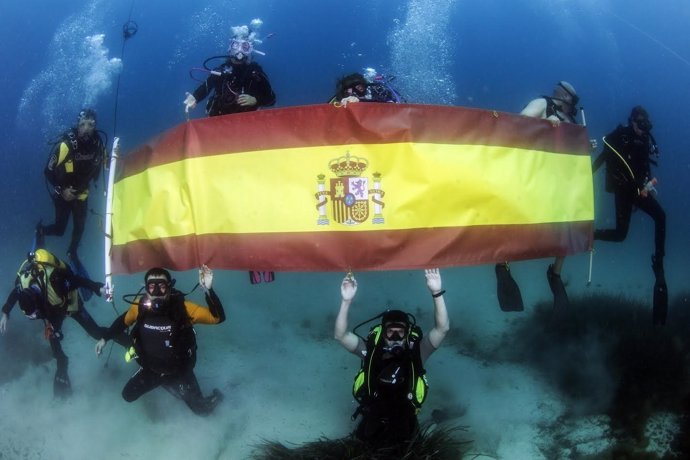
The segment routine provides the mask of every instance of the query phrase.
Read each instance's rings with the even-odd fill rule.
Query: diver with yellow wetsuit
[[[33,320],[43,320],[45,327],[45,335],[50,344],[54,357],[57,362],[57,370],[54,377],[54,393],[57,398],[71,395],[71,385],[68,373],[68,358],[62,349],[61,342],[63,338],[62,325],[65,317],[72,317],[93,338],[100,339],[107,328],[98,326],[85,308],[79,293],[79,287],[88,289],[101,296],[103,284],[74,274],[68,265],[44,249],[38,249],[25,260],[19,268],[14,286],[2,308],[2,316],[0,320],[0,333],[6,333],[10,313],[17,302],[26,317]],[[129,344],[126,336],[118,335],[117,342],[125,345]]]
[[[55,144],[44,171],[46,179],[50,185],[50,193],[55,209],[55,223],[44,226],[39,222],[36,228],[37,237],[41,238],[45,235],[63,236],[71,213],[73,217],[73,229],[68,251],[69,258],[78,261],[77,250],[83,234],[87,216],[89,187],[91,182],[96,180],[102,170],[106,155],[105,144],[96,128],[96,111],[86,108],[79,113],[76,126],[63,133],[59,142]]]

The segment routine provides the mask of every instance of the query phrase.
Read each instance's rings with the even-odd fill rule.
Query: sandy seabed
[[[225,306],[228,320],[220,326],[196,326],[199,349],[196,373],[205,394],[218,387],[226,397],[214,414],[205,418],[195,416],[183,403],[159,388],[131,404],[121,399],[120,391],[137,365],[123,361],[124,350],[115,345],[110,356],[95,357],[93,340],[72,320],[65,321],[63,346],[70,359],[70,373],[74,394],[65,401],[52,399],[52,380],[55,367],[39,323],[26,320],[16,308],[10,320],[8,333],[0,338],[0,458],[17,459],[249,459],[256,446],[266,439],[295,445],[322,437],[337,438],[347,435],[355,427],[350,417],[355,408],[350,386],[360,363],[332,338],[333,323],[339,304],[340,273],[278,273],[275,283],[250,285],[246,272],[216,272],[214,285]],[[522,290],[527,310],[522,313],[502,313],[497,306],[493,266],[442,269],[452,332],[427,365],[431,393],[419,418],[428,422],[434,410],[443,411],[449,423],[464,426],[463,436],[474,441],[468,458],[519,459],[581,458],[604,450],[612,445],[605,414],[582,414],[541,372],[519,363],[488,359],[485,351],[499,346],[521,320],[533,313],[533,305],[550,297],[545,275],[548,260],[513,263],[512,270]],[[597,253],[593,283],[587,287],[588,254],[569,258],[563,275],[571,297],[594,293],[624,293],[632,298],[650,299],[653,279],[646,255],[617,252],[614,244]],[[412,311],[426,332],[432,326],[432,303],[421,271],[358,273],[359,289],[350,318],[351,327],[391,306]],[[672,414],[660,413],[649,420],[650,450],[664,453],[679,422]],[[111,306],[95,297],[86,306],[99,324],[109,325],[116,315]],[[140,275],[115,278],[119,296],[141,287]],[[194,273],[179,274],[177,287],[185,291],[194,287]],[[682,282],[668,259],[667,269],[670,292]],[[188,298],[203,304],[199,290]],[[124,304],[118,300],[115,307],[124,312]]]

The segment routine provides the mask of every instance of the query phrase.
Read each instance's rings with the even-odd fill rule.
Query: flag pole
[[[593,244],[589,251],[589,263],[588,276],[586,286],[590,286],[592,281],[593,261],[593,257],[594,251]],[[582,120],[582,126],[587,127],[587,125],[584,108],[580,107],[581,116]],[[590,146],[594,146],[593,140],[590,139]]]
[[[105,264],[104,268],[105,278],[105,299],[109,302],[113,301],[114,286],[112,282],[112,263],[111,259],[112,251],[112,212],[113,190],[116,168],[119,151],[119,137],[115,137],[114,139],[110,157],[106,199],[105,223],[104,228],[105,243],[104,246],[104,258]]]

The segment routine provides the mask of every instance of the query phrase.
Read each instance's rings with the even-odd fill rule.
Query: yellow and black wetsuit
[[[75,275],[66,264],[45,249],[38,249],[31,259],[24,261],[19,268],[14,286],[2,308],[3,313],[9,315],[18,300],[23,311],[28,318],[42,320],[45,324],[46,337],[50,344],[53,355],[57,362],[56,382],[61,382],[60,386],[54,386],[55,390],[60,387],[62,392],[71,392],[67,371],[68,359],[61,346],[63,335],[61,329],[64,319],[68,316],[74,319],[92,337],[97,340],[103,337],[106,328],[98,326],[84,306],[78,291],[79,288],[86,288],[101,296],[100,289],[103,284]],[[22,300],[24,292],[34,288],[38,290],[29,303]],[[127,341],[127,337],[118,336],[115,340],[124,345]]]
[[[132,326],[132,337],[140,369],[127,383],[122,392],[123,398],[130,403],[144,394],[160,385],[181,398],[194,413],[201,415],[208,415],[221,400],[221,393],[216,389],[209,398],[203,396],[193,370],[196,362],[196,343],[193,324],[219,324],[225,320],[224,308],[212,288],[206,295],[207,308],[185,300],[183,294],[178,291],[173,290],[164,308],[157,312],[151,311],[137,302],[130,309],[115,320],[104,336],[106,340]]]
[[[71,213],[73,217],[73,227],[72,236],[68,251],[71,256],[76,257],[76,251],[84,231],[87,214],[87,202],[90,183],[98,178],[106,157],[106,152],[104,144],[98,132],[86,137],[79,138],[76,128],[72,128],[63,134],[62,141],[57,144],[51,153],[44,174],[53,191],[51,195],[55,208],[55,222],[40,229],[44,235],[52,235],[63,236]],[[61,191],[70,187],[76,189],[77,199],[70,201],[65,201],[61,195]]]

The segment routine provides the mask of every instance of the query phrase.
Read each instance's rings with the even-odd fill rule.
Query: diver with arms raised
[[[168,271],[162,268],[152,268],[145,275],[144,296],[134,295],[135,299],[128,311],[117,318],[95,346],[96,355],[100,355],[107,341],[131,327],[132,347],[126,355],[127,360],[134,357],[140,366],[139,370],[132,376],[123,389],[122,396],[129,403],[161,385],[173,395],[183,400],[192,411],[199,415],[209,415],[222,400],[222,393],[216,388],[208,398],[203,396],[194,372],[197,346],[193,324],[219,324],[225,321],[225,314],[222,303],[212,288],[213,272],[205,265],[199,271],[199,284],[205,292],[206,308],[186,300],[184,294],[174,288],[174,281]]]
[[[433,301],[435,326],[425,335],[412,315],[399,310],[389,310],[371,320],[381,317],[381,324],[372,327],[366,340],[348,329],[349,310],[358,288],[357,280],[349,273],[341,283],[341,304],[335,323],[334,336],[345,349],[362,360],[362,367],[354,382],[353,394],[360,405],[352,418],[362,414],[362,419],[353,435],[374,448],[401,446],[410,441],[418,432],[417,414],[420,410],[425,399],[428,386],[423,366],[429,356],[440,346],[450,327],[448,315],[443,295],[441,275],[438,269],[425,270],[425,279]]]

